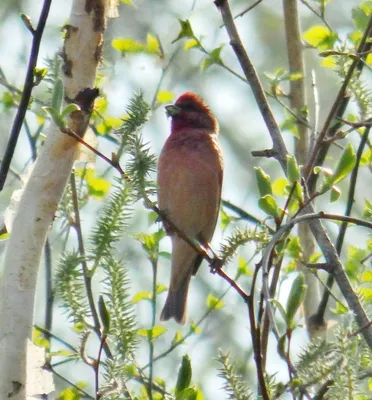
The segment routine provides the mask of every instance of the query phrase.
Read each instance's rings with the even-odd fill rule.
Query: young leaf
[[[105,304],[103,296],[101,296],[99,297],[98,306],[99,312],[103,327],[103,333],[107,335],[110,329],[110,315],[108,310]]]
[[[267,214],[275,218],[279,216],[279,210],[276,201],[274,197],[270,195],[266,195],[259,199],[259,200],[258,204],[261,209],[262,210]]]
[[[221,58],[220,55],[223,46],[222,46],[219,47],[214,49],[206,59],[202,62],[201,67],[202,71],[203,71],[213,64],[217,64],[220,65],[223,63]]]
[[[191,362],[189,357],[186,353],[183,357],[180,369],[178,373],[177,383],[176,386],[175,391],[176,395],[181,393],[184,390],[188,388],[191,382],[192,375],[192,371]]]
[[[182,38],[187,38],[196,39],[194,34],[190,23],[189,20],[179,20],[180,26],[181,24],[181,29],[176,39],[175,39],[171,42],[172,44],[181,39]]]
[[[332,186],[331,189],[331,195],[330,199],[331,203],[333,203],[337,201],[339,199],[341,192],[339,188],[335,186]]]
[[[286,310],[288,325],[291,328],[293,321],[293,319],[298,309],[302,303],[304,298],[307,286],[304,281],[304,277],[303,273],[299,273],[299,274],[293,282],[290,293],[288,298]]]
[[[198,396],[198,391],[195,389],[191,387],[184,390],[176,395],[176,400],[197,400]]]
[[[272,195],[272,189],[270,176],[263,171],[260,167],[255,167],[254,169],[255,171],[256,179],[259,191],[261,197],[263,197],[267,195]]]
[[[71,114],[72,112],[80,110],[80,107],[76,104],[74,103],[70,103],[72,104],[68,104],[63,110],[61,114],[61,118],[63,118]]]
[[[303,34],[304,40],[312,46],[317,48],[321,50],[325,50],[332,49],[337,39],[337,34],[330,31],[327,27],[323,26],[313,26]]]
[[[338,162],[337,166],[333,175],[331,179],[332,184],[336,184],[342,180],[351,172],[355,165],[356,161],[356,155],[352,145],[349,143],[343,152]]]
[[[290,182],[292,183],[296,181],[299,182],[301,177],[300,171],[296,160],[294,156],[287,155],[287,176]]]
[[[223,307],[224,307],[224,303],[219,299],[211,294],[209,294],[207,298],[207,305],[208,309],[219,309]]]

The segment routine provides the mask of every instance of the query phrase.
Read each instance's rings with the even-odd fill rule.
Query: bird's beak
[[[179,114],[181,112],[181,108],[179,106],[175,105],[167,105],[169,106],[165,106],[167,116],[170,117],[172,117]]]

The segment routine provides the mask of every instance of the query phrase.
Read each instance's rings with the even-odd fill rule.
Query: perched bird
[[[196,94],[188,92],[180,96],[174,105],[166,106],[167,115],[171,117],[171,132],[162,150],[158,165],[158,199],[159,207],[181,231],[193,240],[197,240],[205,246],[211,241],[215,228],[219,211],[223,174],[223,162],[221,150],[218,138],[218,122],[204,101]],[[191,276],[196,274],[203,258],[164,223],[167,234],[171,236],[172,246],[171,276],[168,294],[160,319],[165,320],[172,318],[183,325],[186,321],[186,307],[189,285]]]

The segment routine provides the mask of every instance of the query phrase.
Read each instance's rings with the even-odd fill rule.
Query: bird
[[[217,120],[203,99],[198,95],[192,92],[186,92],[179,97],[173,105],[166,106],[166,113],[171,119],[171,131],[159,156],[157,180],[159,209],[191,240],[200,242],[204,246],[208,248],[215,230],[220,206],[223,177],[223,156],[219,141],[219,128]],[[203,259],[194,249],[173,231],[167,222],[163,222],[165,231],[171,238],[172,247],[170,284],[165,304],[160,316],[160,320],[165,321],[174,318],[179,324],[185,324],[187,319],[186,309],[189,285],[192,275],[196,274]]]

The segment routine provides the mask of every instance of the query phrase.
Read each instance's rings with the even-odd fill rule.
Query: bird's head
[[[190,128],[204,129],[214,133],[218,133],[218,124],[216,119],[206,104],[197,94],[190,92],[186,92],[178,98],[175,104],[166,106],[166,112],[168,116],[172,118],[172,132]]]

